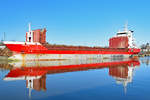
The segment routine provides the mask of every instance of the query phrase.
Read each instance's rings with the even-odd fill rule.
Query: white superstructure
[[[126,23],[123,31],[118,31],[116,37],[127,36],[128,38],[128,44],[129,44],[128,48],[137,48],[135,44],[135,39],[133,37],[133,32],[135,31],[129,30],[128,29],[128,25]]]

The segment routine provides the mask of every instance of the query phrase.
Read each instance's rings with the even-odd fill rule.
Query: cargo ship
[[[58,45],[53,45],[46,42],[46,31],[45,27],[44,29],[31,30],[31,26],[29,23],[29,30],[30,31],[26,32],[26,40],[25,42],[9,41],[3,41],[3,43],[2,44],[6,47],[2,49],[1,50],[0,55],[3,55],[8,56],[8,59],[15,60],[57,60],[76,59],[93,59],[98,58],[103,59],[107,58],[122,57],[120,58],[136,56],[140,51],[140,49],[136,47],[133,36],[133,31],[129,30],[128,29],[126,24],[124,31],[118,31],[116,35],[116,36],[113,37],[109,39],[109,47],[106,48],[102,47],[94,47],[82,46],[78,46]]]

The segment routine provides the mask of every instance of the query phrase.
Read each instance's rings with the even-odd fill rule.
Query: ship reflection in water
[[[6,69],[10,69],[10,72],[2,79],[5,81],[11,81],[22,80],[26,80],[26,87],[29,88],[29,97],[31,97],[31,90],[33,89],[37,91],[46,91],[46,75],[49,74],[53,74],[70,72],[81,71],[85,71],[93,69],[102,69],[107,68],[109,73],[108,74],[113,77],[116,81],[117,84],[122,84],[124,88],[125,94],[127,90],[126,89],[128,83],[132,82],[133,74],[134,71],[136,67],[140,65],[140,62],[136,59],[122,59],[120,60],[116,59],[112,59],[110,60],[106,59],[102,61],[98,59],[90,59],[88,60],[72,60],[54,61],[35,61],[19,62],[9,63],[9,65],[10,66],[1,64],[1,66],[5,66]]]

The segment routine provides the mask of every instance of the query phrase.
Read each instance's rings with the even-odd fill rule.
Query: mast
[[[29,23],[29,32],[31,32],[31,23]]]
[[[31,29],[31,23],[29,23],[29,32],[28,30],[26,38],[27,42],[33,42],[33,33]]]

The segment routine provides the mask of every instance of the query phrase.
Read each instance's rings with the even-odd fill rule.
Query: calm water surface
[[[150,66],[149,64],[150,60],[149,56],[144,58],[136,59],[113,59],[101,60],[97,59],[91,60],[79,60],[57,61],[38,61],[18,62],[14,62],[0,61],[0,100],[12,100],[10,99],[17,100],[84,100],[124,100],[150,100]]]

